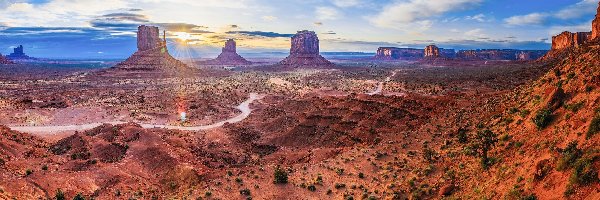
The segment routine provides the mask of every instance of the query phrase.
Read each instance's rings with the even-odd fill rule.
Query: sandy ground
[[[241,114],[226,120],[221,121],[213,124],[198,126],[188,126],[190,127],[182,126],[163,125],[149,124],[139,124],[145,128],[163,128],[176,130],[193,131],[205,130],[220,127],[228,123],[236,123],[241,121],[248,117],[253,110],[249,107],[251,103],[264,97],[265,96],[254,93],[251,93],[248,99],[237,106],[236,108],[241,111]],[[72,131],[82,131],[92,129],[106,123],[114,125],[128,123],[123,121],[112,121],[114,122],[96,123],[92,123],[72,125],[43,126],[21,126],[9,125],[10,129],[22,132],[26,132],[36,134],[49,134]]]

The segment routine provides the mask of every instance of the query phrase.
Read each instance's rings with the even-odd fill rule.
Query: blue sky
[[[319,34],[322,51],[352,51],[373,52],[380,46],[409,47],[421,48],[430,44],[435,44],[443,48],[467,49],[488,48],[550,49],[550,37],[563,31],[589,31],[599,0],[371,0],[194,0],[0,0],[0,54],[10,53],[13,47],[20,44],[24,45],[26,53],[32,56],[51,58],[125,58],[135,50],[135,32],[137,25],[144,24],[156,25],[168,31],[171,51],[175,54],[211,57],[218,53],[224,40],[231,38],[238,40],[238,50],[242,53],[269,52],[283,52],[289,50],[289,36],[299,30],[313,30]]]

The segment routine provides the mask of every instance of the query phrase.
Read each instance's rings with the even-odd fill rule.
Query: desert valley
[[[139,25],[134,39],[138,47],[127,59],[106,61],[56,60],[31,57],[23,46],[17,46],[12,54],[0,56],[0,199],[528,199],[600,199],[600,3],[598,9],[589,32],[564,32],[553,37],[551,50],[485,49],[452,49],[432,44],[420,48],[380,47],[367,56],[333,56],[322,53],[318,33],[307,30],[298,31],[289,38],[289,54],[284,58],[245,58],[232,37],[219,42],[223,47],[219,55],[209,59],[176,56],[180,51],[169,47],[170,39],[166,31],[155,25]]]

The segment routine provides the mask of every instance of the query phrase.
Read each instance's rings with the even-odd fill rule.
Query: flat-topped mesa
[[[13,48],[13,53],[10,54],[6,56],[8,58],[14,60],[23,60],[32,59],[31,57],[27,56],[24,52],[24,47],[21,45],[17,46],[19,47]]]
[[[425,54],[424,57],[427,58],[436,58],[440,57],[440,50],[437,46],[433,45],[429,45],[425,47],[424,54]]]
[[[385,47],[384,47],[379,47],[376,54],[374,58],[380,60],[415,60],[420,59],[424,57],[424,53],[422,49],[408,48]]]
[[[137,40],[137,46],[138,50],[130,57],[126,60],[118,64],[112,68],[126,70],[152,70],[167,69],[188,68],[188,66],[182,62],[172,57],[167,50],[166,41],[166,34],[164,31],[162,40],[159,35],[159,31],[158,27],[142,25],[138,27]]]
[[[303,30],[304,31],[299,31],[291,38],[291,42],[290,55],[280,62],[281,65],[294,66],[330,66],[335,65],[323,57],[319,53],[319,40],[315,32],[311,31]]]
[[[600,38],[600,1],[599,4],[595,18],[592,23],[592,33],[590,39],[592,40],[596,40]]]
[[[236,48],[236,42],[232,39],[230,39],[226,41],[221,53],[216,59],[206,61],[202,64],[213,65],[248,65],[253,64],[249,61],[248,61],[238,54],[237,55]]]

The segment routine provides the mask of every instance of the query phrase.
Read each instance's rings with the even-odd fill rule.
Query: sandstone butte
[[[137,38],[137,51],[130,57],[126,60],[116,65],[114,68],[125,70],[155,70],[166,69],[187,68],[187,65],[171,56],[168,51],[166,44],[166,35],[164,32],[162,40],[159,35],[159,31],[158,27],[142,25],[138,27]]]
[[[291,38],[291,42],[290,55],[280,62],[279,64],[286,66],[291,66],[295,67],[302,66],[318,66],[322,67],[327,66],[331,66],[335,65],[320,55],[319,50],[319,40],[315,32],[311,31],[303,30],[304,31],[299,31]]]
[[[440,57],[440,50],[437,46],[433,45],[429,45],[425,47],[424,53],[426,58],[435,58]]]
[[[221,53],[216,59],[206,61],[206,62],[202,64],[212,65],[249,65],[252,63],[241,56],[236,52],[236,44],[235,40],[231,39],[230,39],[226,41]]]

